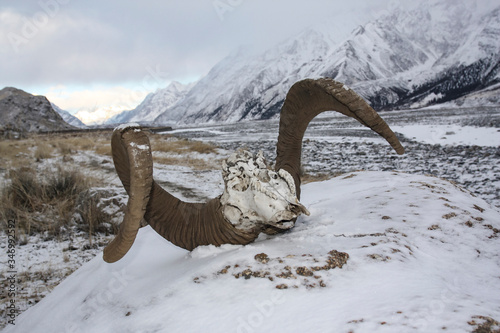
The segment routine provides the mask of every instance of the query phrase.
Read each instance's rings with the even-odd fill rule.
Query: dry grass
[[[22,242],[35,233],[45,233],[51,237],[59,235],[70,227],[75,226],[91,235],[96,232],[115,233],[118,227],[114,224],[117,217],[104,212],[106,198],[90,189],[98,182],[84,175],[85,169],[103,168],[102,163],[92,159],[81,168],[82,164],[73,164],[72,156],[84,151],[107,156],[112,155],[110,142],[112,132],[35,135],[19,140],[0,140],[0,171],[4,175],[3,189],[0,185],[0,229],[5,229],[8,219],[16,219],[18,230],[18,241]],[[186,166],[195,170],[216,169],[220,168],[220,161],[212,158],[206,158],[198,154],[217,153],[217,148],[210,144],[160,135],[148,134],[151,140],[154,163]],[[42,171],[44,167],[35,162],[53,158],[57,169]],[[55,161],[61,159],[65,162]]]
[[[5,141],[0,141],[0,167],[6,169],[10,167],[14,167],[25,165],[33,158],[32,148],[36,145],[33,140],[7,140]]]
[[[95,152],[96,154],[110,156],[111,152],[110,144],[111,132],[93,133],[81,132],[83,133],[63,134],[46,134],[42,135],[34,134],[26,138],[18,140],[0,140],[0,168],[9,169],[14,169],[25,166],[37,161],[59,156],[70,156],[81,151],[86,151]]]
[[[184,154],[194,152],[203,154],[216,153],[216,147],[210,143],[206,143],[199,141],[195,141],[184,139],[177,139],[172,137],[168,137],[156,135],[151,135],[150,138],[151,143],[152,151],[159,152],[163,152],[180,154]]]
[[[175,137],[162,135],[150,135],[150,139],[153,156],[153,161],[155,164],[174,165],[186,166],[196,170],[216,169],[220,168],[221,161],[219,160],[201,158],[193,157],[193,153],[206,154],[217,153],[217,147],[209,143],[198,141],[184,139],[180,139]]]
[[[80,193],[76,206],[75,213],[79,216],[80,228],[90,234],[97,232],[108,233],[114,233],[118,231],[118,226],[111,225],[111,231],[104,225],[110,224],[111,216],[103,210],[100,204],[103,198],[102,194],[98,192],[87,190],[87,191]]]
[[[49,158],[59,156],[70,156],[81,151],[94,152],[99,155],[111,156],[111,147],[110,142],[112,131],[107,132],[87,133],[88,132],[65,134],[33,135],[29,138],[18,140],[8,140],[0,141],[0,168],[15,168],[28,165],[34,161],[40,161]],[[217,147],[209,143],[177,138],[170,136],[153,134],[149,134],[153,153],[154,152],[180,155],[173,158],[167,157],[160,155],[154,157],[157,163],[191,166],[197,169],[203,168],[208,163],[204,160],[191,157],[190,153],[208,154],[217,152]]]
[[[67,142],[61,141],[63,142],[58,142],[57,145],[59,153],[63,155],[72,155],[75,151],[73,147]]]
[[[90,179],[86,177],[78,171],[60,168],[55,172],[42,174],[31,168],[25,167],[18,170],[10,170],[8,177],[9,183],[3,190],[1,194],[0,213],[3,222],[14,219],[19,230],[18,234],[25,234],[29,235],[35,232],[46,232],[51,235],[58,235],[64,225],[68,225],[74,212],[75,203],[79,194],[88,189],[91,185]]]
[[[82,132],[84,133],[72,134],[55,134],[49,136],[51,142],[54,146],[58,147],[61,154],[65,155],[74,153],[80,151],[94,151],[98,153],[98,151],[106,152],[106,148],[110,150],[110,144],[111,132],[91,133]],[[105,153],[103,154],[107,155],[109,154]]]
[[[111,145],[109,144],[104,144],[100,145],[97,145],[94,150],[97,154],[102,155],[111,156],[112,154],[111,149]]]
[[[184,166],[192,168],[194,170],[203,170],[216,169],[220,169],[221,164],[221,160],[210,160],[208,161],[204,159],[191,158],[186,156],[174,156],[176,157],[169,156],[165,156],[153,155],[153,161],[155,164],[174,165]]]
[[[39,142],[34,153],[35,160],[38,161],[49,158],[53,157],[52,155],[53,151],[53,147],[44,142]]]
[[[329,174],[319,173],[317,174],[307,174],[301,175],[301,180],[302,184],[306,184],[308,183],[325,181],[338,176],[342,174],[343,173],[333,174]]]

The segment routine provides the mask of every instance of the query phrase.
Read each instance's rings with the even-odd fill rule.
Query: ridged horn
[[[112,153],[116,169],[124,187],[128,193],[129,197],[125,211],[125,215],[118,233],[110,244],[104,249],[103,258],[106,262],[110,263],[118,261],[126,254],[133,244],[145,213],[153,181],[153,172],[151,151],[148,137],[141,131],[137,128],[129,127],[124,130],[115,130],[112,137]]]
[[[149,139],[146,134],[137,127],[128,127],[122,130],[118,129],[114,131],[111,142],[113,159],[116,171],[129,197],[124,218],[119,231],[114,240],[105,248],[103,257],[106,262],[111,263],[120,259],[127,253],[134,241],[142,218],[160,235],[174,244],[187,250],[191,250],[200,245],[247,244],[253,241],[261,231],[245,232],[237,229],[223,217],[220,196],[205,203],[191,203],[183,202],[167,192],[152,179],[152,162]]]
[[[275,170],[283,169],[287,171],[293,176],[296,186],[297,198],[300,198],[300,174],[302,143],[303,136],[311,120],[323,111],[336,111],[353,118],[385,138],[398,154],[403,154],[404,150],[397,137],[387,124],[367,102],[351,89],[341,83],[331,79],[324,78],[322,79],[305,79],[294,84],[288,92],[280,115],[279,134],[277,146],[277,156]]]
[[[146,220],[156,232],[174,244],[190,251],[199,245],[247,244],[255,240],[261,231],[266,232],[266,226],[262,224],[243,228],[237,228],[227,220],[224,214],[220,196],[205,203],[185,203],[167,192],[152,179],[153,170],[150,146],[148,136],[137,127],[125,126],[114,131],[111,142],[113,159],[117,173],[129,196],[125,216],[117,236],[104,250],[104,261],[115,262],[124,256],[133,244],[142,219]],[[396,136],[382,118],[357,94],[342,84],[330,79],[308,80],[295,83],[288,93],[281,112],[275,169],[285,179],[288,186],[292,189],[290,174],[293,179],[296,191],[296,198],[300,197],[300,167],[303,136],[310,121],[322,111],[337,111],[356,119],[385,138],[400,155],[405,151]],[[272,221],[269,231],[281,232],[294,224],[288,220],[290,214],[283,214],[285,221]],[[295,198],[286,200],[289,211],[296,211],[294,216],[307,211]],[[255,187],[264,193],[270,189],[263,190],[260,185]]]

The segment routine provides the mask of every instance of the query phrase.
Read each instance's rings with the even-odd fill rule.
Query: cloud
[[[255,49],[262,50],[287,37],[295,34],[306,26],[351,10],[357,5],[373,3],[365,0],[352,0],[347,3],[328,0],[303,1],[291,0],[276,0],[272,2],[261,0],[194,0],[181,2],[150,0],[114,0],[104,1],[90,0],[83,2],[72,0],[29,0],[11,2],[0,8],[0,30],[6,33],[0,35],[0,86],[14,86],[32,93],[44,94],[59,107],[74,112],[85,122],[93,121],[117,110],[132,109],[139,104],[147,93],[166,86],[173,80],[184,82],[193,81],[206,73],[227,54],[242,44],[253,44]],[[378,0],[379,6],[389,0]]]
[[[194,0],[186,1],[134,0],[89,0],[85,1],[67,0],[28,0],[24,1],[4,1],[0,8],[0,86],[14,86],[29,92],[46,90],[50,87],[63,85],[73,92],[77,86],[81,96],[73,95],[74,101],[64,100],[59,107],[73,109],[84,108],[88,111],[96,109],[94,97],[98,95],[108,95],[113,87],[128,85],[128,89],[153,91],[175,80],[183,82],[192,81],[204,75],[221,59],[242,44],[253,44],[256,50],[261,51],[288,37],[295,35],[306,27],[324,21],[334,22],[340,34],[368,21],[390,5],[401,2],[390,0],[351,0],[347,1],[329,0],[272,0]],[[492,0],[477,0],[479,6],[490,8],[498,1]],[[124,92],[122,98],[129,96],[129,92]],[[86,90],[95,92],[83,94]],[[133,109],[132,103],[126,103]]]
[[[114,115],[126,110],[130,110],[136,107],[146,96],[149,91],[142,89],[133,89],[122,87],[97,87],[90,89],[73,90],[64,86],[53,86],[44,95],[53,103],[65,110],[69,111],[86,124],[99,123]]]
[[[81,110],[77,112],[74,116],[81,120],[84,124],[89,125],[101,124],[108,119],[124,111],[125,110],[117,106],[108,106],[106,107],[98,108],[92,111],[86,110]]]
[[[118,0],[101,1],[93,0],[82,2],[71,0],[42,0],[36,1],[11,2],[9,7],[0,9],[2,31],[7,31],[0,39],[1,46],[0,57],[2,81],[6,86],[107,83],[111,84],[126,81],[141,81],[147,73],[146,68],[159,66],[169,73],[171,80],[203,75],[218,61],[239,45],[251,43],[265,47],[293,34],[305,26],[333,15],[347,6],[331,5],[337,1],[318,0],[309,2],[276,0],[272,2],[260,0],[196,0],[181,2],[146,0],[142,1]],[[366,1],[352,0],[353,3],[370,3]]]

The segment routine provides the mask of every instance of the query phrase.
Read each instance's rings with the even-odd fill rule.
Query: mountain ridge
[[[172,81],[166,88],[160,89],[153,93],[148,94],[146,97],[135,109],[126,111],[112,117],[105,122],[107,124],[113,124],[131,122],[138,122],[144,124],[153,122],[155,118],[165,110],[173,106],[184,97],[187,92],[194,86],[195,82],[185,85],[176,81]]]
[[[329,77],[347,84],[362,96],[378,111],[419,108],[457,101],[457,105],[466,103],[469,95],[480,105],[482,96],[486,105],[498,105],[499,101],[491,87],[500,82],[500,46],[497,41],[500,34],[500,6],[489,12],[480,9],[475,1],[437,1],[427,0],[420,2],[418,6],[396,7],[357,27],[350,33],[336,32],[335,26],[322,22],[260,53],[255,53],[250,46],[242,46],[220,61],[200,80],[173,97],[160,90],[151,94],[135,109],[115,117],[114,122],[134,121],[139,122],[152,122],[158,125],[176,125],[196,123],[231,122],[277,118],[289,88],[297,81],[307,78]]]

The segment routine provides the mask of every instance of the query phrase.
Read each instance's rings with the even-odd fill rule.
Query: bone
[[[233,154],[223,162],[222,172],[225,185],[225,190],[220,200],[223,207],[223,213],[226,219],[237,228],[246,231],[261,229],[267,225],[274,226],[280,229],[288,229],[294,226],[294,220],[302,213],[309,214],[306,208],[298,201],[295,191],[295,184],[292,176],[286,170],[273,171],[268,165],[262,151],[254,155],[246,150],[242,150]]]

